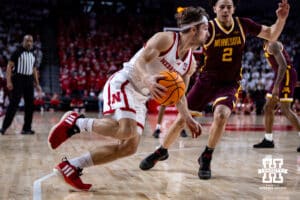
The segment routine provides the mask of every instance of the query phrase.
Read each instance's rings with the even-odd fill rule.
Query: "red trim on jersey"
[[[137,126],[138,126],[143,129],[144,129],[144,127],[141,123],[137,122]]]
[[[135,110],[131,108],[120,108],[120,110],[127,111],[131,112],[136,113],[136,110]]]
[[[125,108],[126,110],[129,109],[131,110],[130,106],[129,108],[128,100],[127,96],[125,92],[125,87],[129,82],[129,80],[126,80],[121,86],[121,92],[123,93],[125,104]],[[132,110],[134,110],[133,108]]]
[[[187,57],[190,52],[191,51],[187,51],[181,60],[184,61]]]
[[[160,53],[159,57],[166,55],[172,48],[175,43],[176,38],[176,34],[177,33],[173,32],[174,36],[173,34],[173,42],[171,46],[165,51]]]
[[[110,110],[103,112],[103,115],[110,114],[114,113],[116,111],[114,110],[110,109],[112,110]]]
[[[111,95],[110,82],[112,78],[113,78],[115,74],[114,74],[109,78],[108,83],[108,98],[107,96],[108,100],[108,105],[110,108],[110,110],[112,110],[111,105]]]
[[[193,56],[191,52],[190,57],[190,58],[187,71],[184,73],[184,75],[188,73],[190,69],[192,61],[192,58]]]
[[[136,110],[132,108],[129,107],[128,100],[127,96],[125,92],[125,87],[129,82],[129,80],[126,80],[121,86],[121,92],[123,95],[124,100],[125,104],[125,107],[119,108],[122,110],[131,112],[136,113]],[[103,112],[104,116],[106,114],[110,114],[114,112],[115,110],[116,109],[112,109],[111,104],[111,93],[110,84],[109,82],[108,91],[108,105],[110,109],[107,111]],[[112,78],[113,78],[115,74],[113,74],[108,81],[110,82]]]
[[[131,112],[135,113],[136,115],[136,111],[133,109],[127,108],[129,109],[125,108],[120,108],[120,110]],[[115,109],[113,109],[103,112],[104,115],[109,114],[111,114],[115,112]]]
[[[176,52],[176,59],[180,59],[179,58],[178,50],[179,46],[180,34],[178,34],[178,42]]]

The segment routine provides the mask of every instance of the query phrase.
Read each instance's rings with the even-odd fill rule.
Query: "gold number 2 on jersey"
[[[231,48],[224,48],[223,50],[222,61],[225,62],[231,62],[232,60],[233,49]]]

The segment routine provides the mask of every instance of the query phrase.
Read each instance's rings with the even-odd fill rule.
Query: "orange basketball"
[[[180,75],[175,72],[168,71],[164,71],[159,74],[164,76],[164,79],[158,81],[158,83],[162,85],[167,88],[167,92],[166,90],[165,95],[160,98],[155,98],[155,101],[162,105],[167,106],[173,105],[177,103],[185,93],[185,84],[183,80]]]

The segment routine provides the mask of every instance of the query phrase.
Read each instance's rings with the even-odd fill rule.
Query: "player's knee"
[[[127,156],[135,154],[137,151],[137,147],[138,145],[135,146],[132,145],[128,146],[125,150],[124,148],[124,152]]]
[[[118,134],[120,139],[126,139],[131,138],[137,135],[137,129],[136,122],[132,123],[133,122],[128,122],[122,123],[121,121],[119,128]]]
[[[219,110],[219,111],[215,113],[215,117],[214,117],[217,122],[222,123],[226,123],[227,120],[229,116],[229,114],[228,114],[224,111],[223,110]]]
[[[286,107],[282,106],[281,109],[282,113],[286,116],[290,114],[291,114],[291,109],[288,107]]]
[[[119,132],[120,139],[128,139],[136,135],[137,134],[136,127],[132,128],[133,127],[123,127],[125,128],[120,128],[118,134]]]
[[[128,142],[130,143],[125,143],[120,145],[120,151],[122,155],[122,156],[126,157],[124,156],[129,156],[135,154],[137,152],[138,146],[138,142]]]
[[[273,106],[267,103],[264,108],[264,109],[266,113],[270,113],[273,112],[274,109]]]

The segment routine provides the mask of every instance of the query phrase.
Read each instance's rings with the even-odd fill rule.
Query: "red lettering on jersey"
[[[112,95],[112,104],[116,103],[117,102],[121,102],[120,92],[118,92],[113,94]]]
[[[175,71],[174,67],[164,58],[163,57],[160,61],[167,69],[171,71]]]

